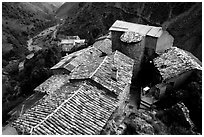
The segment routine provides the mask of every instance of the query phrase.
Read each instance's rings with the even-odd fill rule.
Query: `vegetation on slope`
[[[53,41],[53,45],[47,42],[46,48],[41,51],[37,52],[33,58],[29,60],[24,57],[30,53],[27,48],[27,40],[46,28],[57,23],[54,15],[57,8],[57,3],[45,3],[13,2],[3,2],[2,5],[2,42],[2,64],[3,68],[2,83],[2,109],[3,123],[4,125],[8,117],[7,113],[13,108],[25,99],[28,95],[32,94],[34,88],[40,84],[45,80],[51,75],[49,69],[52,65],[56,64],[61,56],[60,49],[58,49]],[[24,60],[24,70],[19,72],[18,64]]]
[[[4,92],[2,99],[2,109],[3,123],[4,125],[7,119],[8,121],[9,116],[7,114],[8,112],[27,97],[33,93],[33,89],[35,88],[42,83],[53,74],[50,70],[50,67],[54,66],[61,58],[61,48],[60,48],[55,44],[54,44],[49,47],[45,49],[41,50],[36,53],[35,54],[33,58],[29,60],[25,60],[24,67],[24,68],[21,72],[16,71],[9,75],[3,75],[3,83],[4,81],[3,87],[6,92]]]
[[[127,2],[129,3],[124,2],[120,3],[109,2],[103,3],[98,2],[96,3],[82,3],[79,7],[78,12],[75,16],[68,14],[74,18],[67,18],[64,24],[61,28],[59,32],[60,34],[71,35],[78,35],[82,38],[86,38],[92,43],[95,38],[102,34],[105,34],[113,23],[117,20],[123,20],[138,23],[146,24],[150,25],[161,26],[164,22],[174,18],[191,8],[195,3],[141,3],[133,2],[135,3]],[[65,3],[65,4],[61,6],[58,10],[59,12],[61,7],[64,12],[65,6],[67,6],[70,8],[67,9],[72,10],[69,5],[69,3]]]
[[[3,66],[6,65],[6,62],[14,59],[18,59],[24,57],[27,52],[28,52],[26,46],[28,38],[33,36],[41,31],[46,28],[55,24],[54,12],[57,7],[53,6],[52,4],[44,3],[32,3],[27,2],[23,3],[23,2],[19,3],[11,2],[3,2],[2,5],[2,31],[3,37],[2,41],[3,61],[4,62]]]

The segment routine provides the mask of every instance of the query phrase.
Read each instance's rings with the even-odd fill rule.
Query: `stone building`
[[[111,33],[112,37],[112,49],[113,51],[118,50],[128,56],[135,60],[134,69],[134,78],[137,78],[138,74],[142,67],[141,64],[144,60],[152,60],[156,55],[161,53],[172,46],[173,44],[174,39],[167,31],[163,31],[161,27],[157,27],[139,24],[133,23],[117,20],[110,28]],[[125,34],[128,40],[124,41],[121,37],[125,36]],[[138,41],[138,37],[140,37],[139,39]]]
[[[64,38],[60,38],[61,40],[62,41],[58,44],[62,47],[62,51],[66,53],[72,52],[71,51],[75,48],[77,48],[83,45],[85,45],[85,39],[80,39],[79,36],[64,36]]]

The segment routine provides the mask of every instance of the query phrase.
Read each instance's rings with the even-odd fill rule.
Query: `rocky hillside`
[[[79,8],[82,7],[83,4],[80,4],[80,2],[68,2],[64,3],[61,7],[58,8],[56,12],[56,16],[60,18],[65,18],[70,17],[71,18],[77,13]]]
[[[201,3],[196,3],[198,4],[193,5],[191,9],[186,12],[183,13],[167,22],[163,23],[163,26],[167,28],[172,35],[174,36],[175,40],[175,41],[174,45],[181,48],[186,50],[192,53],[198,58],[202,61],[202,19],[202,7]]]
[[[20,58],[27,52],[26,45],[26,41],[27,41],[29,37],[31,37],[37,33],[38,33],[44,29],[54,24],[55,24],[55,17],[54,19],[55,12],[60,5],[59,4],[61,3],[49,3],[43,2],[45,3],[36,2],[38,3],[32,2],[3,2],[2,5],[2,32],[3,36],[2,43],[3,66],[6,65],[7,61]]]
[[[132,22],[145,24],[159,26],[163,26],[164,29],[168,29],[172,34],[175,38],[175,46],[185,49],[191,52],[201,60],[201,44],[201,30],[202,17],[201,19],[202,11],[201,13],[202,7],[201,3],[154,3],[130,3],[132,2],[126,3],[125,2],[119,3],[109,2],[105,3],[96,3],[79,3],[75,4],[65,3],[57,10],[64,12],[59,16],[72,16],[72,18],[67,18],[64,24],[60,29],[59,33],[67,35],[78,35],[82,38],[89,39],[89,43],[93,43],[94,39],[98,37],[99,35],[107,33],[110,26],[117,20],[123,20]],[[73,14],[76,12],[76,5],[80,5],[77,10],[77,14]],[[68,14],[69,11],[75,11],[73,12]]]

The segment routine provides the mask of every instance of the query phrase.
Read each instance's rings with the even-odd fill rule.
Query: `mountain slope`
[[[55,24],[55,20],[54,16],[55,12],[60,4],[52,3],[45,3],[47,2],[42,3],[38,2],[39,3],[31,2],[3,2],[2,5],[2,35],[3,33],[2,46],[3,51],[2,53],[4,61],[8,61],[13,59],[17,59],[23,57],[27,50],[26,47],[26,40],[28,40],[28,37],[31,37],[42,30],[54,24]]]
[[[81,5],[80,4],[79,2],[67,2],[62,5],[62,6],[58,8],[56,12],[56,16],[61,18],[72,17],[76,14]]]
[[[70,35],[78,35],[82,38],[88,39],[90,45],[93,43],[95,38],[96,38],[100,35],[107,33],[110,26],[117,20],[121,20],[138,23],[157,26],[163,26],[163,28],[168,29],[175,39],[175,46],[182,48],[191,52],[202,61],[201,42],[201,32],[202,28],[201,25],[202,21],[201,14],[202,16],[201,7],[202,7],[201,3],[189,3],[191,2],[183,3],[179,2],[175,3],[168,2],[162,3],[153,2],[149,3],[137,2],[123,2],[119,3],[111,2],[102,3],[98,2],[98,3],[80,3],[77,5],[82,5],[77,9],[77,13],[73,15],[72,14],[73,18],[66,18],[65,23],[61,27],[58,32],[59,34]],[[76,7],[72,8],[70,3],[65,3],[59,8],[68,9],[67,12],[70,10],[76,9]],[[63,17],[65,13],[68,15],[70,15],[63,10]],[[165,25],[167,21],[169,25]],[[185,16],[182,15],[185,14]]]
[[[178,47],[186,50],[192,53],[198,58],[202,61],[202,5],[199,3],[195,4],[197,5],[192,6],[192,8],[188,11],[187,11],[180,15],[167,22],[166,22],[162,25],[166,26],[169,31],[174,37],[175,38],[174,45]]]

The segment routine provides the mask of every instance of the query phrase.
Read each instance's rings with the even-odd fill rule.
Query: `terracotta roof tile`
[[[76,134],[74,135],[81,134],[99,134],[102,129],[113,112],[116,108],[117,104],[117,100],[113,98],[106,96],[104,91],[99,89],[89,83],[81,84],[81,88],[77,90],[70,96],[65,99],[61,104],[54,107],[53,105],[47,104],[43,105],[44,100],[33,108],[18,119],[14,124],[16,126],[22,126],[28,132],[32,131],[32,134],[36,135],[41,134],[51,135],[62,134],[69,134],[67,135]],[[50,111],[46,108],[52,107],[54,108]],[[36,109],[36,106],[38,106],[39,109]],[[56,96],[53,100],[57,98]],[[60,96],[60,94],[57,95]]]
[[[41,99],[33,106],[29,109],[21,116],[15,121],[13,122],[13,126],[18,128],[22,127],[28,132],[30,132],[32,128],[41,122],[48,116],[53,113],[54,110],[68,98],[73,95],[75,91],[79,88],[80,83],[74,82],[76,83],[68,83],[64,85],[59,89],[45,96]]]

